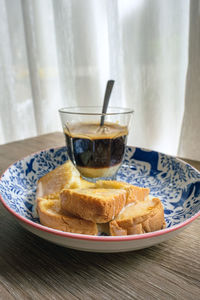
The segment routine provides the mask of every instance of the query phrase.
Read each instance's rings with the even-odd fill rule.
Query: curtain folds
[[[135,109],[133,125],[130,132],[128,144],[194,159],[200,159],[198,134],[200,130],[198,88],[200,75],[199,60],[199,1],[193,1],[125,0],[94,0],[43,0],[0,0],[0,140],[0,144],[62,129],[58,113],[58,108],[66,106],[81,105],[102,105],[105,87],[108,79],[115,79],[115,84],[110,105],[128,107]]]
[[[199,93],[200,81],[200,61],[199,57],[200,49],[200,1],[191,1],[190,6],[190,18],[189,41],[189,60],[188,65],[186,86],[185,97],[185,107],[180,138],[179,149],[178,154],[183,157],[188,157],[196,160],[200,160],[200,97]]]

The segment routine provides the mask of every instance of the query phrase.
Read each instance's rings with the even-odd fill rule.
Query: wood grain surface
[[[168,241],[146,249],[126,253],[102,254],[82,252],[61,247],[46,241],[34,235],[22,228],[4,208],[0,203],[0,299],[4,300],[17,299],[33,299],[37,300],[44,299],[126,299],[183,299],[200,300],[200,217],[196,220],[180,234]],[[54,133],[0,146],[0,173],[15,161],[33,152],[46,148],[64,145],[64,138],[62,133]],[[193,165],[200,170],[200,163],[189,161]]]

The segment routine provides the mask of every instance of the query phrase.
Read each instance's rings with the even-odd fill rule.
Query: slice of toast
[[[122,189],[126,190],[127,194],[126,199],[126,204],[127,206],[130,202],[131,203],[138,201],[144,201],[148,196],[150,192],[150,188],[146,188],[135,186],[125,182],[104,180],[100,180],[96,182],[95,187],[96,188],[103,188],[118,189]]]
[[[42,197],[51,194],[59,193],[63,188],[88,188],[94,186],[94,184],[85,180],[80,177],[80,174],[74,166],[70,160],[67,161],[67,162],[51,171],[39,179],[37,185],[37,192],[36,197]]]
[[[101,188],[97,189],[63,189],[60,194],[61,206],[63,210],[72,214],[80,217],[84,219],[92,221],[96,223],[105,223],[110,221],[119,214],[122,209],[126,203],[126,191],[118,189],[106,189]]]
[[[125,207],[115,219],[109,223],[110,231],[110,235],[115,236],[124,235],[139,234],[159,230],[165,227],[164,210],[161,201],[157,198],[152,198],[154,199],[147,198],[145,201],[137,202],[129,205]]]
[[[79,218],[62,212],[61,207],[60,200],[58,199],[50,199],[38,198],[37,201],[37,209],[40,221],[41,224],[48,227],[67,232],[92,235],[97,235],[98,231],[96,223]]]

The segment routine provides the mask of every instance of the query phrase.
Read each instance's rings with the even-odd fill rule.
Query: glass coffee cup
[[[106,113],[102,113],[102,107],[95,106],[85,107],[81,106],[79,107],[68,107],[59,109],[59,112],[66,141],[67,153],[69,158],[80,173],[82,177],[86,178],[87,180],[108,179],[114,179],[123,159],[127,142],[127,138],[133,113],[133,110],[127,108],[109,107]]]

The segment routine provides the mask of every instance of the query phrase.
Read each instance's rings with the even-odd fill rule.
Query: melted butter
[[[53,214],[51,213],[55,214],[60,213],[60,201],[58,200],[45,200],[43,205],[47,212]]]
[[[117,220],[129,218],[130,216],[134,217],[138,217],[142,215],[144,215],[144,213],[148,213],[155,207],[156,203],[157,202],[154,202],[152,197],[148,197],[143,201],[139,202],[131,203],[124,207],[116,219]]]
[[[86,189],[76,190],[77,193],[78,191],[78,193],[92,196],[96,196],[102,198],[102,201],[106,197],[114,196],[125,192],[121,190],[111,189],[96,189],[90,188],[92,189]]]

